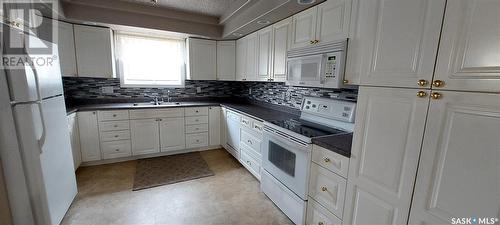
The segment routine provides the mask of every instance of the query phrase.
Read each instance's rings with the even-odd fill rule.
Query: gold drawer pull
[[[440,93],[436,92],[435,92],[431,94],[431,97],[436,100],[441,98],[442,96]]]
[[[326,157],[324,158],[324,162],[328,163],[328,162],[332,161],[328,158]]]
[[[116,138],[117,138],[120,136],[118,135],[113,136]]]
[[[114,125],[115,128],[119,127],[117,126],[119,125]]]
[[[120,149],[115,149],[116,152],[120,151],[118,150]]]
[[[445,82],[441,80],[437,80],[433,81],[432,85],[435,87],[440,87],[444,86]]]
[[[247,140],[248,143],[252,145],[252,141],[251,140]]]
[[[324,223],[323,222],[319,222],[318,225],[324,225]]]
[[[424,91],[421,91],[417,92],[417,97],[422,98],[426,97],[427,95],[428,94]]]
[[[327,187],[321,187],[321,191],[325,192],[326,191],[328,190]]]
[[[113,113],[113,117],[116,117],[118,115],[114,114]]]
[[[417,84],[419,84],[417,85],[423,87],[426,86],[428,83],[428,81],[423,79],[419,80],[418,80]]]

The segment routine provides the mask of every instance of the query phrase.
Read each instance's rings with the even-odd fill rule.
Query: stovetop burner
[[[348,132],[328,127],[319,124],[313,123],[303,120],[288,119],[286,120],[280,120],[270,121],[270,123],[283,128],[294,132],[309,138],[331,135],[337,134],[348,133]]]

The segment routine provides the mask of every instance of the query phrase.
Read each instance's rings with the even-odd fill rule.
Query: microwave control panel
[[[342,51],[339,51],[335,52],[331,52],[326,54],[324,60],[324,85],[325,87],[334,88],[339,88],[342,86],[343,82],[343,53]]]
[[[339,52],[333,52],[335,53],[330,53],[326,55],[325,75],[326,78],[336,78],[338,75],[337,71],[338,65],[340,61],[340,57],[341,53]]]

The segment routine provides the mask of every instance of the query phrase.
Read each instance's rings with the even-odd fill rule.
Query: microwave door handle
[[[43,153],[42,147],[45,143],[46,135],[46,127],[43,110],[42,101],[42,95],[40,87],[40,82],[38,74],[35,68],[33,68],[34,62],[28,57],[27,56],[29,63],[28,61],[29,66],[33,73],[34,74],[36,91],[37,97],[36,103],[38,107],[38,110],[42,127],[42,131],[40,137],[38,138],[38,142],[40,149],[40,153]],[[28,52],[24,48],[25,54],[29,56]]]
[[[322,84],[326,83],[326,76],[325,72],[326,68],[327,56],[328,55],[324,54],[323,53],[320,65],[320,84]]]

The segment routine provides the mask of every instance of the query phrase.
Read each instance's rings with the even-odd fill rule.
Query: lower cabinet
[[[117,141],[105,142],[101,143],[101,147],[102,157],[104,159],[109,159],[122,157],[126,157],[131,155],[131,141],[129,140],[120,140],[122,141]]]
[[[227,147],[226,150],[236,158],[238,159],[240,158],[239,154],[240,132],[240,124],[241,116],[238,114],[232,111],[227,111],[227,115],[226,120],[227,121],[226,138],[225,137]]]
[[[99,138],[97,112],[95,111],[87,111],[83,112],[77,112],[78,121],[78,125],[80,136],[80,144],[81,156],[82,162],[86,162],[91,161],[100,160],[101,158],[100,142]]]
[[[141,155],[146,154],[157,153],[160,151],[159,132],[159,119],[140,119],[138,120],[131,120],[130,123],[131,138],[132,148],[132,155]]]
[[[75,170],[79,167],[82,161],[81,157],[80,142],[80,136],[79,132],[78,125],[77,113],[73,113],[67,116],[68,120],[68,127],[69,131],[72,150]]]
[[[322,225],[341,225],[342,221],[324,207],[314,200],[313,199],[309,199],[307,205],[306,224],[309,225],[315,224]]]
[[[220,145],[221,143],[220,138],[221,140],[221,107],[217,106],[210,106],[209,109],[209,146],[213,146]]]
[[[185,119],[182,117],[178,118],[161,118],[159,122],[159,126],[160,144],[161,152],[165,152],[184,149],[186,148],[185,124]]]

